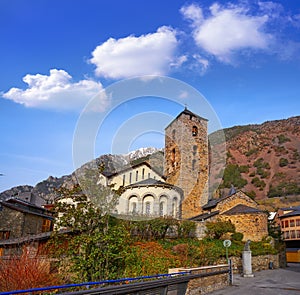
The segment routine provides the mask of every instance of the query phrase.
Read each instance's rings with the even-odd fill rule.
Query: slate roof
[[[145,161],[134,165],[129,164],[124,166],[120,169],[118,169],[114,171],[103,171],[102,174],[107,177],[109,178],[122,173],[136,168],[140,166],[146,165],[147,166],[153,171],[158,174],[158,175],[164,179],[165,179],[165,176],[163,175],[157,170],[151,166],[148,162]]]
[[[215,211],[210,213],[205,213],[195,216],[191,218],[189,218],[189,220],[196,221],[202,221],[210,218],[214,216],[219,214],[219,211]]]
[[[185,108],[182,112],[177,115],[175,119],[170,122],[165,129],[167,128],[176,120],[183,114],[189,115],[189,116],[198,118],[199,120],[203,120],[208,121],[208,119],[201,117],[198,115],[194,113],[187,109],[187,107],[185,107]]]
[[[42,207],[38,206],[35,205],[29,202],[13,197],[10,197],[12,198],[9,198],[4,201],[0,201],[0,206],[4,206],[14,210],[29,214],[31,214],[43,217],[49,219],[53,219],[53,218],[48,210]]]
[[[143,186],[143,187],[152,186],[158,186],[162,187],[171,188],[176,190],[180,192],[181,193],[183,193],[182,189],[174,185],[170,184],[166,182],[161,181],[151,178],[147,178],[147,179],[131,184],[125,187],[126,189],[129,188],[133,188]]]
[[[282,210],[292,210],[292,212],[287,213],[280,216],[278,217],[280,218],[289,217],[296,216],[300,216],[300,206],[295,206],[297,207],[282,208]]]
[[[234,215],[241,214],[258,213],[263,213],[264,211],[251,207],[241,204],[239,204],[232,208],[227,211],[223,212],[222,215]]]

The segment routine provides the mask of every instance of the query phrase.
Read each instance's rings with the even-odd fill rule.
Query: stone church
[[[108,184],[114,184],[115,188],[123,187],[124,191],[120,197],[115,213],[125,216],[147,216],[151,217],[166,216],[182,219],[189,219],[204,223],[208,221],[221,220],[229,220],[235,224],[237,231],[244,234],[244,239],[259,240],[268,235],[267,226],[267,214],[258,209],[257,203],[245,194],[232,188],[228,196],[218,199],[211,199],[208,192],[209,172],[209,148],[207,126],[208,120],[197,115],[185,108],[165,129],[164,174],[159,173],[146,161],[111,174],[102,175],[102,183]]]

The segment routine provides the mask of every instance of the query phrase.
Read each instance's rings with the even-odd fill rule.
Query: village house
[[[54,219],[48,210],[46,209],[15,197],[11,197],[4,201],[0,201],[0,256],[7,256],[17,254],[20,245],[24,245],[31,241],[36,241],[49,238],[51,232],[53,228],[53,221]],[[36,249],[39,248],[37,244]]]
[[[277,211],[275,218],[280,227],[282,233],[282,237],[285,243],[286,247],[286,254],[287,262],[300,262],[300,206],[293,207],[281,208]]]

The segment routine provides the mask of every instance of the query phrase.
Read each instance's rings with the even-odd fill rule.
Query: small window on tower
[[[175,128],[173,131],[172,129],[172,139],[175,140],[176,132]]]
[[[192,134],[193,136],[197,136],[198,132],[198,130],[197,126],[193,126],[192,130]]]

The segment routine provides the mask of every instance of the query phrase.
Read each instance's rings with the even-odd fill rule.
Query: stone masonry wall
[[[15,238],[22,236],[24,218],[22,213],[11,209],[7,207],[3,206],[2,212],[1,210],[0,213],[0,221],[1,219],[0,226],[0,231],[9,231],[10,233],[10,239]]]
[[[226,198],[218,203],[216,210],[218,210],[223,213],[224,212],[236,206],[237,205],[244,205],[255,208],[258,208],[258,204],[249,197],[242,192],[240,191],[231,196]]]
[[[234,215],[229,215],[223,214],[218,217],[222,220],[226,221],[230,220],[232,224],[234,224],[236,231],[243,234],[243,241],[251,240],[252,241],[260,241],[264,238],[268,236],[267,219],[267,215],[263,213],[258,213],[252,214],[248,213],[250,214]]]
[[[165,174],[167,178],[167,182],[175,185],[184,190],[184,200],[182,204],[182,217],[187,218],[192,217],[201,213],[201,207],[208,202],[208,192],[207,188],[208,176],[208,151],[207,128],[207,121],[198,117],[183,113],[167,127],[165,131]],[[192,130],[195,125],[197,128],[197,135],[193,135]]]

